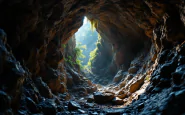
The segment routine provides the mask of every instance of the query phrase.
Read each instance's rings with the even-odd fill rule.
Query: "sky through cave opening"
[[[92,61],[92,54],[94,50],[95,50],[97,46],[96,44],[98,40],[98,32],[95,30],[97,29],[93,30],[92,29],[91,24],[89,20],[88,21],[87,17],[84,17],[83,24],[78,30],[75,34],[76,44],[76,48],[75,48],[77,52],[77,62],[80,66],[82,70],[86,70],[88,69],[89,71],[91,64],[90,66],[90,61]]]

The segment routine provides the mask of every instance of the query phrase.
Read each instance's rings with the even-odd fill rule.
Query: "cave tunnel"
[[[9,0],[0,0],[0,14],[1,12],[0,24],[0,114],[5,115],[11,115],[18,114],[22,115],[33,114],[56,115],[76,115],[80,114],[89,115],[153,115],[157,114],[172,115],[180,115],[185,114],[185,98],[185,34],[185,2],[182,0],[122,0],[53,0],[27,0],[29,1],[17,0],[13,1]],[[74,35],[82,25],[85,15],[90,22],[93,30],[94,28],[99,34],[99,38],[96,45],[96,49],[91,56],[93,57],[90,63],[90,72],[86,73],[82,70],[76,60],[78,56],[76,48],[76,40]]]

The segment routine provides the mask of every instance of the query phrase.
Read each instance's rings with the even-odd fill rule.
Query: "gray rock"
[[[78,103],[74,101],[70,101],[68,104],[68,110],[71,111],[80,109],[81,107]]]

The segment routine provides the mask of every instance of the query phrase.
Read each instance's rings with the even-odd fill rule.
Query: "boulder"
[[[94,99],[96,103],[107,103],[113,100],[114,96],[114,94],[112,93],[99,92],[96,92],[92,95],[94,95]]]

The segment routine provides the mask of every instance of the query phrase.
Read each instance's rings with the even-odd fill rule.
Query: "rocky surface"
[[[159,1],[153,0],[80,0],[55,0],[57,1],[30,0],[26,1],[22,0],[0,0],[0,14],[1,12],[0,24],[0,114],[8,115],[17,114],[25,115],[26,114],[43,114],[47,115],[64,114],[90,114],[94,115],[103,114],[148,114],[164,114],[173,115],[184,114],[185,94],[185,64],[185,34],[185,4],[183,0],[163,0]],[[106,47],[101,47],[99,51],[101,55],[99,57],[101,62],[101,57],[108,59],[106,64],[102,63],[98,72],[103,73],[103,77],[96,77],[99,80],[105,83],[103,84],[112,83],[105,86],[94,84],[85,77],[80,71],[79,66],[73,63],[76,57],[73,51],[75,44],[74,34],[82,24],[85,14],[102,37],[102,44],[107,42]],[[100,93],[94,93],[94,101],[87,101],[88,97],[94,92],[102,92]],[[73,56],[67,62],[66,59],[69,54]],[[99,66],[97,63],[93,67]],[[105,65],[108,63],[110,66]]]

